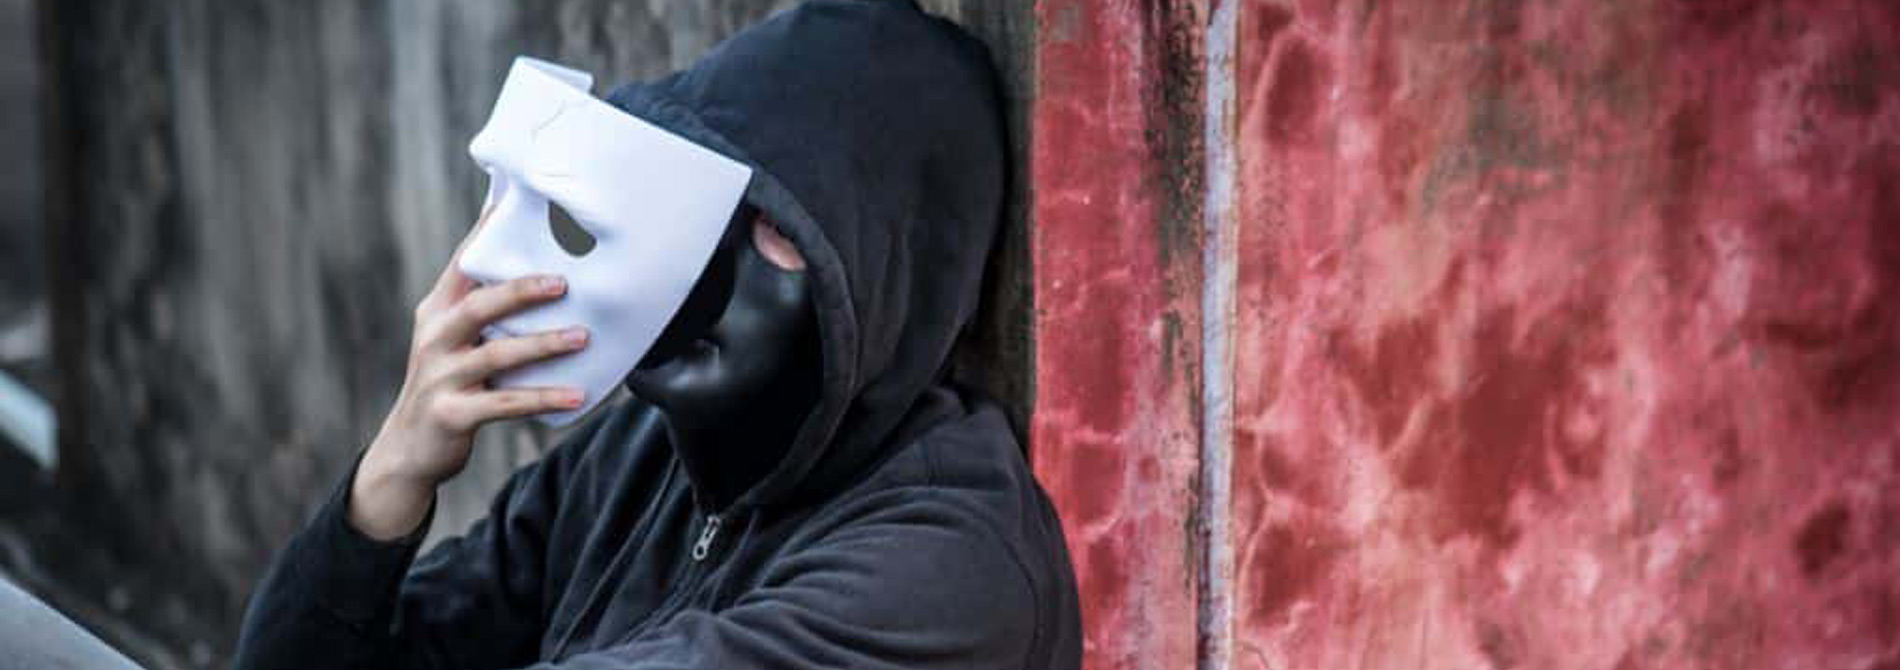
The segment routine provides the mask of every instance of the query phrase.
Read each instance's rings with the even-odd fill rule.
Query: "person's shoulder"
[[[1074,607],[1073,587],[1058,523],[1033,477],[1006,417],[995,407],[977,407],[968,413],[943,421],[906,442],[863,483],[835,498],[806,531],[812,542],[805,549],[888,549],[892,556],[875,556],[876,571],[890,583],[907,584],[901,598],[865,605],[882,608],[868,614],[866,620],[912,622],[915,630],[958,631],[977,666],[1024,665],[1026,659],[1046,658],[1053,639],[1059,638]]]
[[[1034,561],[1035,549],[1024,546],[991,506],[969,492],[942,486],[918,484],[870,489],[838,497],[817,515],[804,521],[767,566],[762,580],[792,602],[794,611],[838,624],[832,630],[855,630],[851,644],[861,654],[876,658],[890,652],[904,657],[928,648],[931,655],[957,659],[962,667],[1026,667],[1058,617]]]
[[[863,573],[874,574],[885,584],[907,584],[896,599],[863,598],[861,619],[915,631],[954,631],[965,643],[964,655],[975,666],[1048,667],[1058,647],[1076,636],[1077,598],[1059,521],[1031,471],[1021,444],[1001,407],[974,394],[963,393],[952,411],[944,411],[927,427],[912,433],[852,488],[836,494],[789,542],[793,555],[828,552],[827,559],[786,562],[788,568],[828,564],[846,554],[865,561]]]
[[[843,492],[830,504],[833,508],[906,506],[953,507],[991,528],[1011,545],[1038,544],[1028,539],[1042,534],[1040,527],[1048,525],[1046,500],[1026,460],[1025,455],[1001,408],[989,402],[966,403],[964,410],[914,434],[852,489]]]
[[[900,454],[908,457],[915,472],[909,473],[911,483],[941,490],[1020,492],[1030,483],[1031,477],[1024,451],[1001,408],[987,401],[968,404],[967,410],[920,433],[900,449]]]

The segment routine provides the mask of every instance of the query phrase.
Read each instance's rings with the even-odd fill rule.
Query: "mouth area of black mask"
[[[738,252],[742,244],[749,244],[750,223],[758,216],[758,209],[742,203],[735,211],[709,261],[684,302],[647,352],[636,365],[637,370],[652,369],[694,350],[697,342],[705,337],[721,316],[732,296],[737,274]]]

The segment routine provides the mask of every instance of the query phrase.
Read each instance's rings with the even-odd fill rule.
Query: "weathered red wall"
[[[1563,2],[1243,3],[1236,42],[1240,211],[1235,352],[1234,534],[1236,667],[1289,668],[1900,668],[1900,7],[1890,2]]]
[[[1193,2],[1139,8],[1130,3],[1052,0],[1038,4],[1038,69],[1033,116],[1031,238],[1035,299],[1035,399],[1031,423],[1032,454],[1041,479],[1058,500],[1076,565],[1088,628],[1084,647],[1092,668],[1188,668],[1195,664],[1198,523],[1200,302],[1199,9]]]
[[[1455,0],[1427,3],[1217,0],[1212,7],[1161,0],[1043,0],[1033,157],[1037,385],[1033,437],[1037,465],[1064,513],[1085,591],[1092,668],[1340,668],[1900,668],[1900,4],[1872,0],[1656,2]],[[1219,177],[1233,178],[1232,207],[1228,255],[1212,262],[1232,284],[1203,277],[1198,200]],[[1233,103],[1209,148],[1172,125],[1208,123],[1206,109],[1154,91],[1180,85]],[[1232,61],[1208,58],[1201,73],[1154,70],[1165,54],[1231,40]],[[1232,347],[1207,373],[1233,412],[1203,414],[1202,341]],[[1205,561],[1201,544],[1215,525],[1228,553]],[[1196,475],[1202,462],[1227,465],[1222,488]],[[1203,320],[1198,304],[1207,295],[1225,312]]]

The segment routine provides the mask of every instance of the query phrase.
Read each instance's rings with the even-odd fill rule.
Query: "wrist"
[[[358,464],[351,487],[347,509],[347,520],[357,531],[374,540],[385,542],[396,540],[414,532],[425,518],[435,493],[435,484],[406,473],[390,461],[389,454],[373,445]]]
[[[386,431],[375,439],[364,453],[358,465],[355,488],[394,489],[404,491],[426,490],[432,492],[438,483],[422,475],[402,448],[404,442],[411,442],[415,440],[391,439]]]

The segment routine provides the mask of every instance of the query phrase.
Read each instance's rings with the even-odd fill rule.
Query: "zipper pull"
[[[694,545],[691,552],[692,557],[696,562],[705,559],[709,553],[710,547],[720,528],[722,520],[719,515],[714,514],[706,516],[705,525],[700,536]]]

